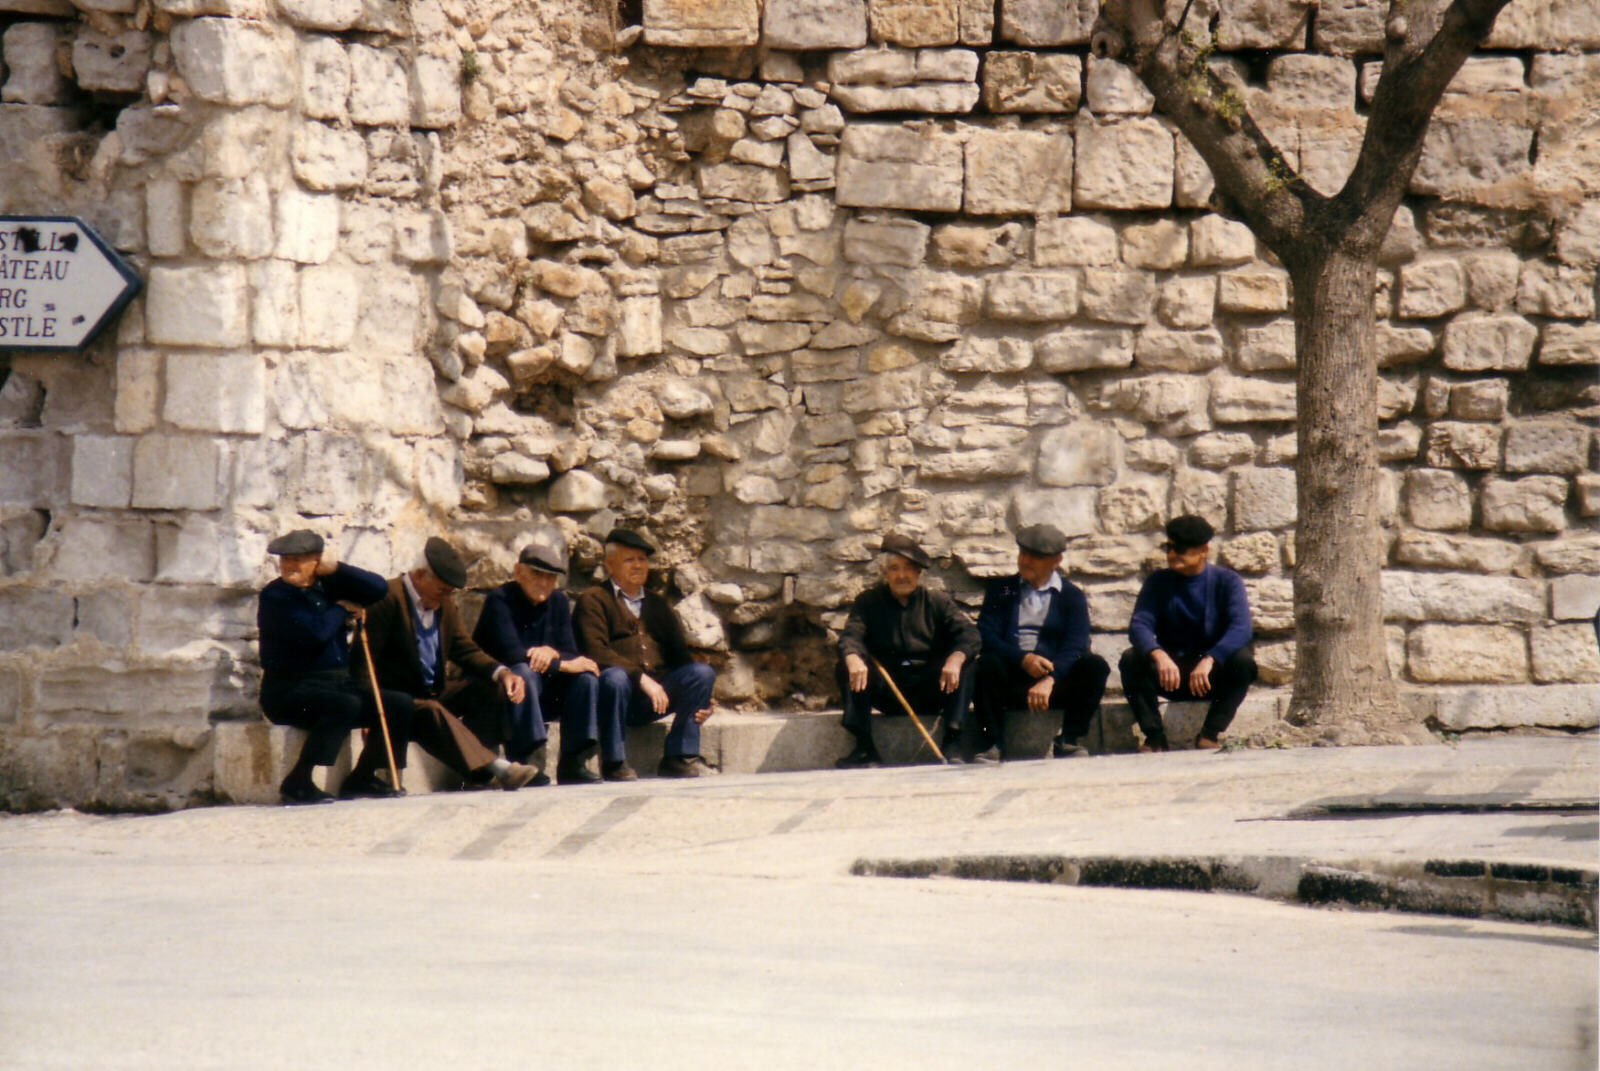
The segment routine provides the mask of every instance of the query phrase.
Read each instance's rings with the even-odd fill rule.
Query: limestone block
[[[1215,188],[1214,178],[1203,158],[1190,142],[1181,133],[1176,136],[1176,156],[1174,186],[1174,203],[1176,207],[1196,209],[1210,207]]]
[[[348,104],[350,119],[358,125],[397,126],[409,123],[411,116],[411,103],[407,74],[402,56],[397,50],[350,44],[348,51],[351,67],[351,89]]]
[[[1133,267],[1155,270],[1173,270],[1183,266],[1188,256],[1188,231],[1182,223],[1171,220],[1160,220],[1147,224],[1138,224],[1124,228],[1122,235],[1122,260]]]
[[[111,508],[126,508],[132,499],[132,466],[134,438],[129,436],[78,435],[73,438],[71,500],[76,505]]]
[[[1250,378],[1224,377],[1213,382],[1211,390],[1211,416],[1217,422],[1223,424],[1262,422],[1286,422],[1295,420],[1297,415],[1295,383]]]
[[[917,80],[916,53],[906,50],[881,48],[858,51],[836,52],[828,57],[828,80],[838,85],[860,85],[899,86],[911,84]]]
[[[1108,533],[1115,534],[1153,530],[1159,528],[1162,522],[1167,492],[1165,480],[1149,478],[1136,478],[1135,482],[1126,482],[1105,488],[1099,493],[1098,512],[1102,524]]]
[[[1255,250],[1255,237],[1244,223],[1209,213],[1196,219],[1190,225],[1190,252],[1191,264],[1196,267],[1224,266],[1246,262],[1254,258]]]
[[[1114,60],[1101,58],[1091,55],[1089,59],[1085,95],[1085,102],[1089,110],[1097,116],[1124,115],[1149,115],[1154,107],[1154,97],[1132,69]]]
[[[1212,328],[1195,331],[1174,331],[1155,325],[1149,325],[1140,333],[1135,351],[1136,362],[1143,368],[1174,371],[1201,372],[1219,365],[1223,357],[1223,346],[1220,334]]]
[[[1243,313],[1266,313],[1287,311],[1289,302],[1289,281],[1287,273],[1281,269],[1260,266],[1222,273],[1217,277],[1217,305],[1223,311]]]
[[[1247,531],[1285,528],[1293,525],[1297,516],[1295,472],[1289,468],[1242,468],[1233,473],[1232,512],[1232,526],[1235,531]]]
[[[360,310],[354,342],[375,350],[394,353],[412,352],[422,311],[422,299],[417,276],[405,271],[374,270],[358,283]],[[302,270],[302,318],[311,315],[305,296],[310,279],[319,277],[316,273],[336,271],[332,266],[318,266]]]
[[[1075,54],[991,51],[985,54],[982,72],[983,105],[992,113],[1071,113],[1077,110],[1081,96],[1082,59]]]
[[[868,21],[867,0],[766,0],[762,24],[762,42],[767,48],[796,50],[841,49],[860,48],[867,43]]]
[[[1452,371],[1474,372],[1498,370],[1519,371],[1527,368],[1539,330],[1520,316],[1464,313],[1455,317],[1445,328],[1442,340],[1443,365]]]
[[[1084,216],[1076,215],[1039,220],[1034,233],[1033,262],[1040,267],[1113,265],[1117,261],[1118,239],[1116,230],[1102,220]]]
[[[858,413],[879,410],[901,411],[913,408],[921,402],[927,378],[922,369],[914,367],[883,373],[845,384],[840,406],[846,413]]]
[[[339,201],[336,195],[306,193],[291,187],[279,193],[275,205],[275,220],[277,235],[276,258],[308,264],[318,264],[327,261],[337,248],[339,236]]]
[[[447,56],[418,54],[413,59],[410,75],[411,109],[411,125],[415,128],[434,129],[446,127],[459,121],[462,115],[460,64]]]
[[[552,512],[589,512],[606,507],[609,498],[606,486],[599,478],[582,469],[573,469],[559,477],[550,485],[546,505]]]
[[[1102,390],[1100,401],[1106,407],[1130,414],[1147,423],[1159,425],[1164,434],[1174,435],[1193,434],[1210,428],[1207,406],[1209,386],[1205,378],[1178,374],[1157,374],[1108,383]]]
[[[220,447],[216,440],[195,436],[169,435],[147,435],[139,439],[134,451],[132,506],[139,509],[215,509],[220,505],[219,480]]]
[[[1589,470],[1590,445],[1593,437],[1592,431],[1585,423],[1557,420],[1540,420],[1512,424],[1507,430],[1505,440],[1505,469],[1509,472],[1553,473],[1575,475]]]
[[[949,351],[939,358],[939,368],[950,372],[1007,373],[1023,371],[1032,365],[1034,357],[1033,345],[1026,340],[1010,338],[987,338],[969,335],[964,337]]]
[[[256,577],[270,536],[192,513],[175,525],[161,525],[156,530],[157,581],[170,584],[218,584],[228,586],[249,585]],[[145,614],[179,623],[172,641],[155,641],[161,647],[180,646],[213,630],[216,608],[200,599],[200,608],[182,605],[196,596],[180,591],[174,600],[165,591],[145,601]],[[231,596],[216,630],[233,637],[242,636],[250,618],[239,619],[237,602]],[[140,644],[149,650],[153,645],[143,636]],[[169,609],[175,601],[180,606]]]
[[[1033,488],[1019,488],[1013,494],[1011,510],[1018,528],[1036,524],[1052,524],[1069,537],[1087,535],[1095,532],[1098,494],[1095,486],[1081,486],[1072,488],[1044,490]]]
[[[1083,422],[1067,426],[1049,429],[1040,441],[1035,477],[1040,485],[1049,487],[1104,486],[1115,482],[1119,470],[1122,438],[1110,425]]]
[[[1553,578],[1550,582],[1551,618],[1559,621],[1568,620],[1591,621],[1600,606],[1600,576],[1569,575]]]
[[[1587,200],[1560,222],[1556,233],[1555,252],[1558,259],[1566,264],[1581,267],[1592,267],[1600,262],[1600,200]]]
[[[8,26],[0,40],[3,44],[4,68],[7,76],[0,92],[0,102],[34,105],[54,105],[66,102],[70,94],[70,84],[59,69],[56,60],[56,47],[63,37],[56,24],[45,22],[18,22]]]
[[[342,44],[333,37],[311,36],[301,42],[298,58],[298,95],[302,114],[311,119],[344,120],[348,114],[348,102],[352,76],[349,56]]]
[[[1600,324],[1592,323],[1579,325],[1552,323],[1545,325],[1539,352],[1539,364],[1554,366],[1587,366],[1600,365]]]
[[[1076,126],[1076,153],[1073,199],[1077,208],[1136,209],[1162,209],[1172,204],[1175,157],[1173,133],[1154,118],[1138,118],[1105,122],[1081,118]]]
[[[1270,572],[1278,565],[1280,558],[1277,538],[1270,533],[1258,532],[1230,537],[1221,548],[1222,563],[1240,573],[1255,574]]]
[[[191,201],[190,232],[193,240],[202,253],[218,259],[253,259],[269,255],[273,246],[273,225],[270,193],[265,175],[258,172],[240,179],[206,179],[195,185]]]
[[[1582,535],[1532,544],[1538,563],[1548,572],[1561,574],[1600,572],[1600,534],[1590,532]]]
[[[529,457],[520,453],[508,451],[495,455],[490,465],[489,479],[497,485],[528,486],[542,483],[550,477],[550,468],[545,460]]]
[[[1594,628],[1589,624],[1537,627],[1529,633],[1533,679],[1541,683],[1600,682],[1600,651],[1597,647]]]
[[[973,324],[980,320],[984,290],[984,279],[948,273],[927,271],[919,273],[907,288],[911,297],[910,313],[924,320],[947,324]]]
[[[753,203],[775,203],[785,200],[789,194],[789,182],[787,173],[761,166],[737,163],[703,164],[696,173],[701,195],[710,198],[722,198]]]
[[[1502,429],[1496,426],[1475,423],[1437,422],[1428,427],[1425,452],[1426,461],[1431,467],[1488,470],[1499,466]]]
[[[78,87],[86,91],[139,92],[144,89],[146,76],[151,66],[152,41],[148,33],[130,29],[113,35],[88,27],[80,30],[73,42],[72,65]]]
[[[824,188],[833,184],[835,172],[835,164],[832,157],[821,152],[807,135],[797,132],[787,138],[787,150],[789,158],[789,175],[794,182],[811,184],[806,189]]]
[[[963,175],[961,146],[957,137],[931,130],[918,131],[896,125],[861,124],[848,127],[842,136],[837,169],[837,197],[839,205],[953,212],[961,208]]]
[[[1400,291],[1398,315],[1403,318],[1433,318],[1449,314],[1463,307],[1467,301],[1466,273],[1460,261],[1453,257],[1438,256],[1421,259],[1402,266],[1399,273]]]
[[[340,349],[349,346],[355,336],[362,296],[359,282],[348,268],[323,264],[305,269],[299,273],[300,312],[298,345],[321,349]]]
[[[154,179],[145,185],[146,250],[155,257],[173,257],[182,255],[186,247],[186,198],[183,185],[172,179]]]
[[[299,333],[299,289],[295,265],[285,261],[263,260],[249,265],[251,297],[251,336],[258,345],[287,347],[295,344]]]
[[[277,9],[290,22],[305,29],[335,31],[348,29],[355,24],[362,14],[363,8],[362,0],[276,0]]]
[[[1313,32],[1315,51],[1339,55],[1370,54],[1381,53],[1384,39],[1384,24],[1388,8],[1387,0],[1321,0]]]
[[[1286,578],[1266,577],[1245,579],[1246,591],[1251,610],[1253,624],[1257,633],[1289,631],[1294,625],[1294,610],[1292,582]]]
[[[1170,485],[1166,516],[1193,514],[1221,520],[1228,515],[1229,482],[1226,474],[1190,469],[1180,469],[1175,472]]]
[[[1383,591],[1386,617],[1390,620],[1421,622],[1431,621],[1510,624],[1534,623],[1545,619],[1545,582],[1507,577],[1489,577],[1474,573],[1426,573],[1386,571],[1383,576]]]
[[[1133,331],[1099,328],[1065,327],[1039,337],[1035,346],[1041,368],[1051,373],[1071,372],[1095,369],[1130,367],[1134,358],[1134,335]]]
[[[162,355],[159,351],[124,347],[118,350],[115,387],[114,426],[116,431],[127,434],[137,434],[151,430],[156,423],[161,385]],[[21,377],[13,376],[11,382],[17,381]]]
[[[69,108],[11,104],[0,104],[0,158],[9,161],[24,159],[41,140],[52,135],[68,133],[80,128],[76,112]]]
[[[662,332],[662,305],[659,296],[626,297],[621,303],[621,316],[618,328],[618,355],[624,357],[644,356],[661,352],[664,347]]]
[[[1527,643],[1522,630],[1503,626],[1423,624],[1411,630],[1407,640],[1407,661],[1411,678],[1423,682],[1515,683],[1527,681],[1529,672]]]
[[[1482,488],[1483,527],[1493,531],[1530,532],[1560,532],[1566,527],[1565,506],[1568,490],[1567,480],[1554,476],[1530,476],[1515,480],[1487,479]]]
[[[935,228],[933,232],[931,258],[934,265],[957,268],[978,268],[1003,267],[1015,261],[1024,246],[1026,232],[1020,223],[1013,222],[995,226],[984,226],[972,223],[949,223]]]
[[[1470,527],[1472,515],[1472,494],[1466,480],[1456,473],[1437,469],[1414,469],[1405,475],[1405,501],[1407,515],[1411,523],[1421,528],[1440,530],[1460,530]]]
[[[323,123],[307,122],[295,129],[291,145],[291,158],[296,178],[311,190],[345,190],[365,183],[368,169],[368,158],[365,142],[359,132],[336,129]]]
[[[960,5],[958,0],[869,0],[869,17],[873,41],[909,47],[922,47],[952,45],[960,41]]]
[[[1535,726],[1569,729],[1593,728],[1598,721],[1594,686],[1586,684],[1552,684],[1548,685],[1517,685],[1442,691],[1433,717],[1445,730],[1460,731]]]
[[[1266,92],[1274,106],[1295,111],[1306,109],[1338,109],[1347,111],[1355,107],[1357,75],[1356,65],[1347,59],[1306,53],[1291,53],[1274,57],[1268,64],[1266,75]]]
[[[166,392],[163,416],[167,423],[184,430],[232,433],[261,433],[265,423],[265,366],[261,357],[251,354],[171,353],[166,358]]]
[[[1310,9],[1317,5],[1306,0],[1221,0],[1217,5],[1219,17],[1215,33],[1218,47],[1228,50],[1271,48],[1296,50],[1303,49],[1306,43]]]
[[[1256,454],[1256,444],[1249,434],[1237,432],[1214,432],[1198,437],[1190,446],[1189,455],[1190,463],[1204,468],[1223,469],[1249,462]]]
[[[1395,544],[1394,559],[1397,563],[1436,569],[1470,570],[1485,573],[1527,571],[1529,556],[1525,548],[1500,539],[1450,535],[1433,532],[1423,532],[1408,530],[1401,533]]]
[[[933,114],[963,114],[971,111],[980,98],[980,88],[974,83],[920,83],[915,85],[889,88],[870,86],[833,86],[832,96],[847,112],[858,113],[911,111]]]
[[[931,229],[927,225],[911,219],[890,217],[861,216],[848,219],[843,234],[843,251],[845,260],[852,263],[893,265],[903,267],[917,267],[924,262]]]
[[[208,267],[176,268],[152,267],[149,272],[145,304],[146,331],[151,342],[158,345],[236,347],[244,345],[249,339],[249,306],[246,271],[241,265],[219,265]]]
[[[113,580],[136,584],[152,580],[155,566],[153,530],[150,524],[142,520],[107,520],[81,515],[66,522],[58,532],[51,569],[55,576],[75,582]]]
[[[644,40],[651,45],[679,47],[725,47],[755,45],[760,35],[760,0],[645,0],[643,7]]]
[[[1150,319],[1154,304],[1155,293],[1154,276],[1149,272],[1096,268],[1086,268],[1083,272],[1081,295],[1081,311],[1086,318],[1103,322],[1126,324],[1144,324]]]
[[[1068,320],[1078,309],[1077,279],[1074,274],[1061,272],[1010,271],[989,276],[987,281],[986,306],[989,315],[999,319],[1029,322],[1046,322]]]
[[[1519,0],[1507,6],[1498,19],[1485,44],[1488,48],[1594,48],[1600,44],[1600,13],[1582,0]]]
[[[1423,154],[1411,181],[1411,193],[1470,198],[1473,194],[1514,182],[1526,173],[1534,127],[1493,118],[1453,118],[1436,116],[1425,136]]]
[[[1574,481],[1577,494],[1578,510],[1581,516],[1588,517],[1600,516],[1600,473],[1585,473],[1578,476]]]
[[[298,69],[295,62],[293,36],[284,28],[244,20],[206,17],[179,23],[172,31],[171,39],[176,71],[201,100],[232,106],[260,103],[283,108],[294,101],[298,83]]]
[[[1000,37],[1002,41],[1029,46],[1079,45],[1088,43],[1099,6],[1097,0],[1008,0],[1000,6]]]
[[[436,265],[448,262],[453,252],[453,239],[448,217],[438,210],[398,214],[394,225],[395,255],[400,261],[415,265]]]
[[[1425,327],[1397,327],[1388,322],[1379,322],[1375,330],[1375,342],[1380,368],[1386,368],[1415,362],[1427,357],[1433,352],[1435,340],[1433,334]]]
[[[1540,259],[1523,263],[1516,299],[1517,311],[1526,315],[1541,315],[1555,318],[1578,319],[1592,318],[1595,312],[1595,274],[1593,268],[1560,266]]]
[[[1028,131],[974,130],[965,148],[965,212],[974,215],[994,215],[1015,214],[1053,215],[1070,211],[1073,164],[1073,143],[1070,135]]]
[[[1235,356],[1238,367],[1244,371],[1288,370],[1294,368],[1297,360],[1294,323],[1287,318],[1260,325],[1248,325],[1240,327],[1235,337]]]

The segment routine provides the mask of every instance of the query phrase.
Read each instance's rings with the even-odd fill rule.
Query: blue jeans
[[[533,750],[545,744],[548,737],[546,713],[558,714],[561,727],[562,754],[573,754],[599,739],[597,705],[599,681],[595,674],[535,673],[526,663],[509,667],[525,684],[525,697],[520,703],[506,703],[508,723],[505,750],[508,758],[516,762],[527,758]]]
[[[693,715],[710,705],[715,679],[715,669],[703,663],[691,662],[654,677],[668,694],[667,713],[674,718],[663,748],[667,758],[699,755],[700,728]],[[627,672],[616,666],[604,670],[600,675],[598,707],[604,730],[601,740],[601,758],[606,764],[625,761],[624,725],[644,725],[666,716],[656,713],[642,689],[635,689]]]

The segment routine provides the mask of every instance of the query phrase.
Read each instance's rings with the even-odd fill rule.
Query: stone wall
[[[1013,560],[1010,526],[1046,519],[1073,536],[1066,567],[1089,594],[1098,650],[1112,657],[1167,514],[1195,509],[1220,527],[1219,557],[1248,578],[1266,683],[1292,676],[1294,357],[1287,277],[1244,228],[1216,210],[1207,169],[1127,69],[1088,56],[1089,0],[647,0],[619,16],[599,3],[443,0],[0,0],[5,81],[0,108],[0,212],[81,213],[140,267],[148,289],[116,331],[81,356],[11,355],[0,399],[0,792],[15,807],[57,800],[127,806],[205,796],[209,725],[254,713],[253,599],[269,534],[304,522],[329,533],[351,561],[387,572],[409,566],[426,534],[448,529],[469,552],[479,587],[503,578],[519,541],[544,528],[570,544],[580,585],[598,565],[598,537],[619,519],[642,524],[663,544],[662,571],[731,704],[832,705],[830,641],[889,527],[915,532],[941,560],[934,578],[968,603]],[[1424,716],[1447,728],[1595,725],[1600,662],[1588,620],[1600,602],[1596,268],[1600,250],[1600,12],[1580,0],[1517,0],[1446,98],[1383,259],[1378,292],[1391,662]],[[1216,64],[1308,182],[1332,192],[1352,162],[1377,74],[1381,4],[1196,0],[1216,26]]]

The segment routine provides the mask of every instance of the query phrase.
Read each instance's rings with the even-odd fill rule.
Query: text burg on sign
[[[87,346],[102,329],[113,320],[142,287],[138,276],[86,223],[75,217],[34,217],[0,216],[0,350],[77,350]]]

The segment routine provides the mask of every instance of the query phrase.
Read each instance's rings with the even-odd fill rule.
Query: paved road
[[[217,808],[144,819],[51,814],[0,819],[0,1068],[401,1068],[508,1063],[562,1067],[1157,1067],[1594,1068],[1596,1064],[1596,945],[1593,933],[1569,928],[1305,908],[1228,895],[848,876],[855,859],[1026,852],[1135,855],[1222,854],[1349,860],[1473,859],[1594,867],[1600,747],[1594,739],[1515,739],[1450,747],[1131,756],[977,769],[919,768],[717,778],[713,781],[443,795],[307,809]],[[1297,808],[1331,800],[1583,808],[1296,821]]]

